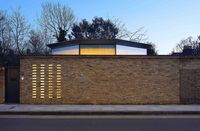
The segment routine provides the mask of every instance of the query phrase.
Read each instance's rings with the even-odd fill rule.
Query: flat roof
[[[127,46],[133,47],[144,48],[146,49],[152,46],[153,45],[142,43],[136,42],[124,40],[118,39],[80,39],[78,40],[72,40],[60,42],[50,44],[46,45],[51,48],[51,49],[59,47],[69,46],[77,44],[84,44],[95,45],[93,44],[98,45],[102,44],[105,45],[113,44],[115,45],[117,44]]]

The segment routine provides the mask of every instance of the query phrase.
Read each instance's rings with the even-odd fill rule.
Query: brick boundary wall
[[[1,67],[0,68],[0,103],[4,103],[5,99],[5,68]]]
[[[187,90],[183,90],[180,86],[182,82],[180,75],[180,70],[191,69],[200,69],[200,57],[188,57],[166,56],[25,56],[21,58],[20,65],[20,103],[27,104],[115,104],[113,105],[122,104],[177,104],[184,103],[181,98],[190,99],[189,94],[187,94]],[[34,65],[37,69],[36,74],[36,81],[32,79]],[[61,66],[61,82],[59,79],[59,66]],[[53,65],[53,75],[52,77],[50,69]],[[53,81],[49,79],[49,74],[53,79]],[[36,82],[36,86],[32,85]],[[61,85],[61,89],[59,89],[59,85]],[[58,96],[60,92],[61,98]]]

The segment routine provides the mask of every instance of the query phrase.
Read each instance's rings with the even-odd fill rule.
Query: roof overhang
[[[82,39],[80,40],[74,40],[66,41],[50,44],[46,45],[51,48],[51,49],[61,47],[71,46],[79,44],[95,45],[101,45],[99,44],[108,45],[121,45],[133,47],[142,48],[147,49],[151,47],[153,45],[141,43],[130,41],[118,39]]]

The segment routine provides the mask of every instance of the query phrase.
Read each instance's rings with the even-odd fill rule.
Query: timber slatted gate
[[[200,69],[184,69],[180,71],[180,100],[181,104],[200,104]]]
[[[5,81],[6,86],[5,91],[5,102],[8,103],[19,103],[19,68],[17,67],[8,67],[10,68],[6,68],[5,77],[5,79],[6,83]]]
[[[5,99],[5,69],[2,67],[0,67],[0,103],[4,103]]]

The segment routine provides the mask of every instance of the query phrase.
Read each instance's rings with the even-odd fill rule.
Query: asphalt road
[[[36,116],[38,117],[32,116],[0,116],[0,131],[200,131],[200,117],[194,116],[184,117],[170,116],[172,117],[166,116],[159,116],[161,117],[153,116],[117,116],[119,117],[111,116],[95,116],[91,117],[85,116],[69,116],[64,117],[54,116]]]

